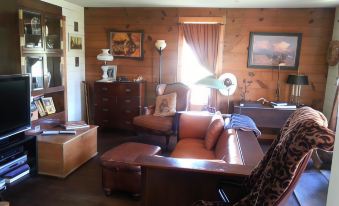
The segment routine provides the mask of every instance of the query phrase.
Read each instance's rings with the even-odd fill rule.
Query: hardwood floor
[[[77,206],[106,206],[110,205],[125,206],[134,206],[139,205],[139,201],[132,198],[128,195],[123,193],[115,193],[109,197],[105,196],[101,186],[101,169],[99,163],[99,158],[101,154],[111,148],[124,142],[134,141],[135,142],[141,142],[163,146],[165,145],[165,137],[161,137],[153,136],[146,138],[136,136],[131,133],[110,131],[98,131],[98,150],[99,154],[78,169],[66,178],[64,179],[40,175],[27,179],[16,185],[8,189],[3,195],[4,199],[10,202],[10,206]],[[296,188],[294,197],[293,195],[285,206],[298,206],[302,205],[309,206],[318,206],[325,205],[327,193],[329,175],[326,171],[312,170],[306,171]],[[173,148],[176,140],[172,136],[169,148]]]

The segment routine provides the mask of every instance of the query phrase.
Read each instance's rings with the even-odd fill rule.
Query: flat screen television
[[[0,105],[0,141],[1,141],[15,134],[22,132],[31,128],[31,112],[30,108],[31,100],[31,95],[30,76],[22,74],[23,75],[0,75],[0,98],[1,96]]]

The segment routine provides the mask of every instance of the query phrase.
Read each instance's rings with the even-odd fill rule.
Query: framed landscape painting
[[[302,35],[302,33],[272,33],[250,32],[250,39],[248,57],[248,68],[264,68],[277,69],[280,63],[282,69],[290,69],[297,70],[299,65],[299,60]]]
[[[143,37],[144,35],[142,31],[111,31],[109,34],[110,42],[110,46],[111,52],[115,59],[116,58],[122,58],[143,59]]]

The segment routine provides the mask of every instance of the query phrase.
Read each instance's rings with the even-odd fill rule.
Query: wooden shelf
[[[62,92],[66,89],[65,88],[64,86],[60,86],[56,87],[46,88],[44,91],[45,94],[48,94],[58,92]]]
[[[32,121],[32,125],[33,127],[37,125],[48,125],[48,127],[53,127],[64,122],[65,112],[66,111],[62,111],[60,112],[59,112],[42,117],[39,118],[39,119]]]

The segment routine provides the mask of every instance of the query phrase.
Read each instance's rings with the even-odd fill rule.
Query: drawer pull
[[[108,123],[109,121],[105,119],[104,118],[103,123]]]
[[[108,100],[108,98],[102,98],[102,101],[107,102]]]
[[[108,91],[108,88],[106,87],[102,87],[102,91]]]
[[[128,93],[132,91],[131,90],[130,88],[126,88],[128,89],[124,89],[126,90],[124,91]]]
[[[128,114],[132,112],[129,110],[125,110],[125,114],[126,113]]]
[[[131,123],[131,121],[125,121],[125,124],[130,125]]]
[[[126,99],[125,102],[126,103],[131,103],[131,100],[130,99]]]
[[[106,108],[103,108],[102,111],[104,112],[108,112],[110,110]]]

